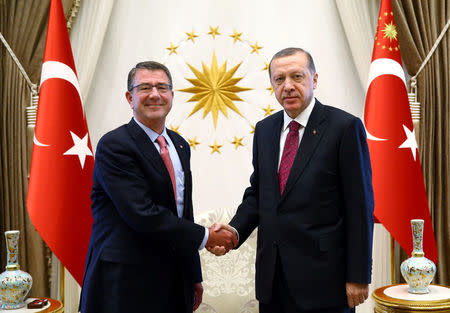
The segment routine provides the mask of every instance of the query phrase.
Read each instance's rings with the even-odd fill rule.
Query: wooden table
[[[406,313],[417,312],[450,313],[450,288],[445,286],[433,285],[429,285],[430,293],[426,294],[412,294],[408,292],[408,284],[400,284],[396,285],[385,286],[375,290],[372,295],[375,303],[374,312],[377,313]]]
[[[24,308],[13,310],[0,310],[0,313],[33,313],[37,312],[42,313],[62,313],[64,312],[64,308],[61,302],[57,300],[45,297],[41,297],[40,299],[44,299],[44,298],[49,300],[49,305],[43,308],[39,309],[27,309],[27,306],[23,307]],[[24,303],[28,303],[36,299],[37,298],[28,298]]]

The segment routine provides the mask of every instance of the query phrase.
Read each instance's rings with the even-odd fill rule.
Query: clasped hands
[[[217,256],[220,256],[225,254],[238,245],[238,237],[233,228],[226,224],[218,223],[214,223],[209,229],[209,236],[208,240],[206,244],[206,249]]]

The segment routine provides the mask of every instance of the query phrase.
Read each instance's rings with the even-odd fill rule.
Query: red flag
[[[425,219],[423,244],[426,257],[436,262],[438,257],[432,223],[430,216],[414,131],[409,105],[405,80],[401,59],[397,32],[390,0],[382,0],[380,10],[369,76],[364,115],[373,172],[373,183],[375,202],[375,218],[379,220],[407,253],[411,254],[413,247],[410,219]]]
[[[60,0],[51,0],[46,43],[42,69],[39,102],[33,149],[27,201],[28,213],[36,229],[50,248],[81,286],[84,273],[84,269],[92,223],[90,194],[92,186],[92,174],[94,162],[88,130],[83,108],[77,76],[63,10]]]

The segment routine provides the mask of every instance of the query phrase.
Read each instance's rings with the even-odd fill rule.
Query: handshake
[[[223,255],[227,253],[238,245],[238,235],[235,229],[228,225],[219,223],[214,223],[209,229],[209,236],[208,240],[206,244],[206,249],[217,256]]]

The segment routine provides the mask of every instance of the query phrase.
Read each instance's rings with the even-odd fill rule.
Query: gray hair
[[[127,90],[130,91],[132,90],[135,76],[138,69],[146,69],[151,71],[160,70],[164,71],[168,78],[170,87],[172,88],[172,78],[170,72],[167,67],[160,63],[153,61],[144,61],[146,62],[141,62],[135,65],[130,71],[128,75],[127,86]]]
[[[308,68],[313,75],[316,71],[313,59],[310,53],[307,51],[301,48],[294,47],[290,47],[281,50],[274,55],[271,60],[269,64],[269,76],[271,76],[271,65],[273,61],[274,60],[281,57],[294,55],[298,53],[303,53],[307,56],[308,62]]]

